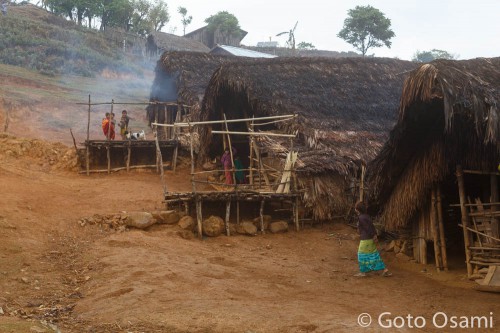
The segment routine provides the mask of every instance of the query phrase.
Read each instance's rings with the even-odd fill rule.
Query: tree
[[[192,16],[187,16],[187,9],[184,7],[178,7],[178,13],[181,14],[182,18],[181,23],[182,21],[183,29],[183,35],[185,35],[186,26],[190,24],[192,20]]]
[[[444,59],[453,60],[459,58],[455,55],[451,54],[443,50],[433,49],[430,51],[421,51],[417,50],[417,51],[412,58],[413,61],[427,63],[425,62],[430,62],[436,59]]]
[[[298,49],[305,50],[315,50],[316,48],[313,44],[304,42],[300,42],[297,46]]]
[[[356,6],[355,8],[348,11],[348,18],[345,19],[343,29],[339,32],[337,36],[352,45],[365,56],[369,48],[376,47],[380,47],[384,45],[390,48],[391,44],[390,39],[396,35],[390,28],[391,24],[391,20],[385,17],[385,15],[377,9],[369,5],[367,6]]]
[[[292,50],[295,50],[295,31],[298,24],[298,21],[297,21],[293,29],[288,30],[290,31],[285,31],[277,34],[276,36],[287,35],[288,35],[288,39],[286,43]]]
[[[221,11],[216,14],[211,16],[204,21],[208,24],[207,29],[210,33],[214,33],[217,30],[219,30],[221,34],[225,37],[227,42],[231,36],[236,37],[240,37],[240,28],[238,20],[234,15],[229,13],[226,11]]]
[[[151,8],[151,11],[149,15],[149,19],[151,24],[152,29],[155,31],[159,31],[169,22],[170,18],[170,16],[168,12],[168,7],[166,3],[161,0],[158,0],[155,5]]]

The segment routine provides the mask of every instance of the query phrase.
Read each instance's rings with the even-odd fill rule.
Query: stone
[[[28,282],[29,284],[29,279],[26,277],[22,277],[21,280],[22,282],[27,284]]]
[[[233,223],[229,223],[229,230],[231,235],[235,235],[237,232],[237,225]]]
[[[193,230],[195,229],[196,223],[193,217],[189,216],[184,216],[179,220],[178,225],[181,229],[194,231]]]
[[[401,246],[400,252],[406,254],[407,254],[408,243],[407,240],[404,240]]]
[[[270,215],[264,215],[263,218],[264,230],[269,230],[269,226],[272,218],[271,217]],[[261,230],[260,217],[256,217],[258,218],[254,218],[251,222],[256,226],[258,230]]]
[[[393,250],[394,250],[395,253],[399,253],[401,249],[400,248],[398,245],[395,245]]]
[[[127,214],[127,219],[126,217],[125,223],[127,226],[136,228],[140,229],[144,229],[156,223],[157,221],[150,212],[131,212]]]
[[[257,234],[257,228],[252,221],[244,221],[238,225],[236,225],[236,229],[237,233],[247,235],[251,235],[253,236]]]
[[[288,223],[285,221],[276,221],[271,223],[270,224],[270,230],[272,233],[276,233],[287,232],[288,230]]]
[[[204,220],[202,223],[202,229],[204,234],[210,237],[216,237],[220,235],[225,229],[224,223],[223,219],[217,216],[210,216],[209,218]]]
[[[178,232],[177,230],[177,235],[184,239],[190,240],[194,238],[195,237],[194,233],[190,230],[179,230]]]
[[[393,239],[392,241],[387,244],[386,243],[385,250],[387,252],[389,252],[394,251],[395,243],[395,242]]]
[[[37,326],[32,326],[30,329],[30,331],[40,333],[47,332],[47,330],[43,328],[41,328]]]
[[[153,217],[157,220],[157,223],[164,224],[174,224],[178,223],[181,217],[179,213],[177,211],[173,210],[169,210],[167,211],[158,211],[152,212]]]
[[[4,312],[2,307],[0,307],[0,315],[4,315]]]

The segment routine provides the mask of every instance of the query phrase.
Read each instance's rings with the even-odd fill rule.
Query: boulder
[[[132,227],[140,229],[144,229],[156,223],[157,221],[150,212],[131,212],[126,214],[125,225],[129,227]]]
[[[270,223],[270,231],[273,233],[287,232],[288,230],[288,223],[285,221],[277,221]]]
[[[190,230],[180,230],[178,231],[177,232],[177,236],[178,234],[181,238],[191,240],[189,239],[193,239],[195,237],[194,233]]]
[[[273,218],[269,215],[264,215],[263,218],[264,230],[268,230],[269,229],[269,225],[272,219]],[[252,222],[257,228],[259,231],[261,228],[260,221],[260,217],[255,217]]]
[[[158,211],[152,212],[153,217],[157,220],[157,223],[164,224],[174,224],[178,223],[181,217],[181,216],[178,211],[171,210],[167,210],[169,211]]]
[[[216,237],[220,235],[225,229],[225,227],[223,219],[217,216],[211,216],[207,219],[206,219],[202,222],[202,226],[203,232],[204,234],[210,237]]]
[[[240,234],[248,235],[252,235],[252,236],[257,234],[257,228],[252,221],[244,221],[238,225],[236,225],[236,231]]]
[[[179,220],[178,225],[181,229],[194,231],[193,230],[195,229],[196,223],[193,217],[189,216],[184,216]]]

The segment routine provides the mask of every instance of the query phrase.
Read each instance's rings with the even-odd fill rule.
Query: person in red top
[[[102,128],[103,132],[107,139],[114,140],[115,138],[115,127],[114,114],[112,113],[106,113],[106,117],[102,119]],[[108,135],[108,131],[109,133],[109,138]]]
[[[233,184],[232,170],[233,164],[231,158],[231,153],[229,148],[225,148],[224,154],[223,154],[221,158],[221,162],[224,168],[225,176],[225,184]],[[233,155],[237,154],[236,153],[236,148],[232,147],[231,146]]]

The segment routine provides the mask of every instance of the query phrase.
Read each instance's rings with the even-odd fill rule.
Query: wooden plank
[[[470,243],[470,238],[468,230],[468,224],[469,218],[467,210],[465,205],[466,203],[466,199],[464,179],[464,175],[462,167],[458,164],[456,167],[456,174],[459,192],[460,201],[461,209],[461,216],[465,250],[466,258],[467,274],[469,278],[472,274],[472,266],[470,262],[471,257],[471,253],[469,248],[471,244]]]

